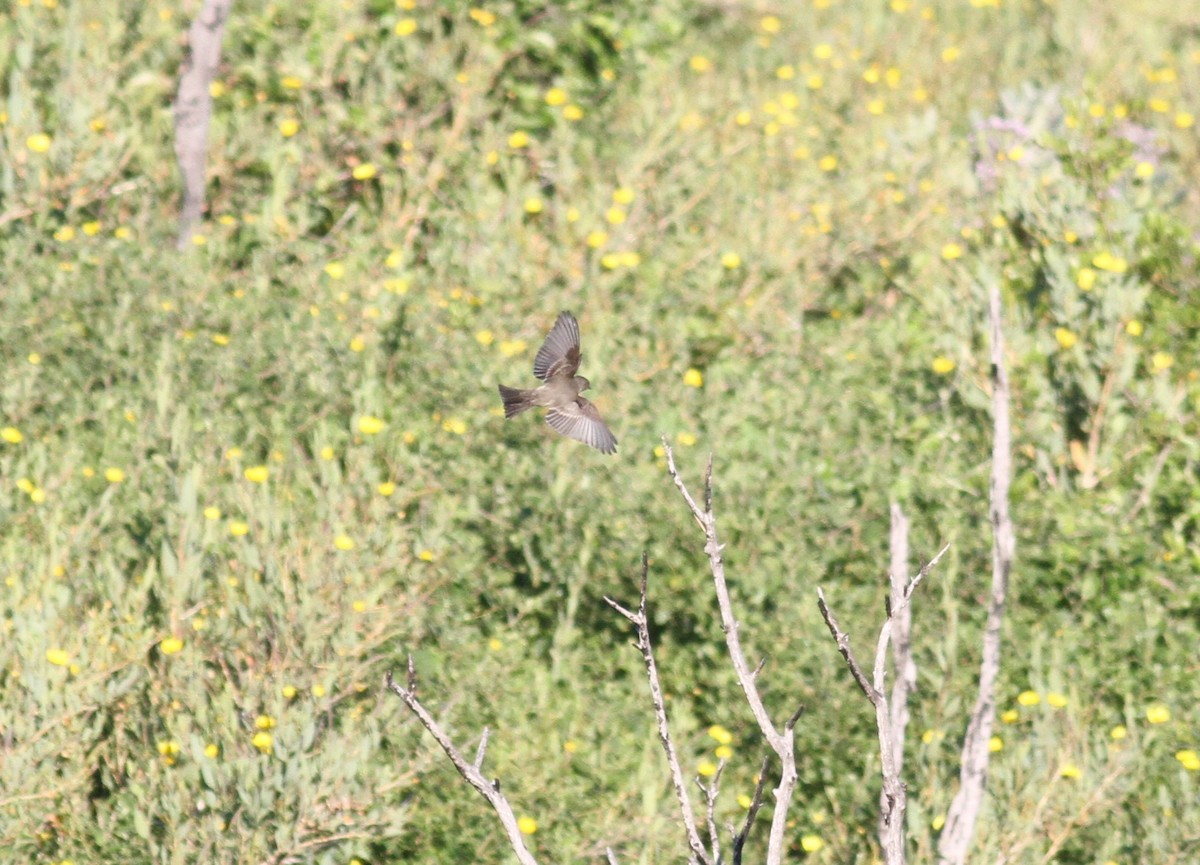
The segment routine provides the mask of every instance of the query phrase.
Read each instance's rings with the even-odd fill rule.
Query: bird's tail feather
[[[501,384],[498,389],[503,402],[506,418],[511,418],[534,406],[531,391],[518,388],[512,388]]]

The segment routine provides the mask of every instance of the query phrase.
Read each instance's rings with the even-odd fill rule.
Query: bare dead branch
[[[766,656],[763,656],[758,663],[752,672],[752,677],[756,679],[761,672],[765,665],[767,659]]]
[[[765,756],[756,780],[756,785],[746,817],[740,830],[733,838],[733,865],[741,865],[743,852],[745,844],[762,803],[767,769],[769,765],[769,756]]]
[[[894,680],[890,704],[893,741],[902,747],[909,718],[908,707],[908,695],[917,685],[917,670],[913,657],[911,641],[912,623],[911,606],[901,607],[908,578],[908,522],[899,505],[893,502],[890,509],[891,517],[890,543],[889,596],[893,622],[893,668]],[[897,770],[902,769],[903,751],[901,747],[897,754]]]
[[[914,661],[911,642],[912,622],[912,606],[903,602],[908,581],[908,521],[899,505],[893,501],[890,507],[891,524],[889,542],[890,561],[889,574],[888,616],[893,622],[893,681],[890,703],[890,732],[895,772],[903,777],[904,745],[909,718],[908,697],[917,684],[917,669]],[[881,790],[878,832],[881,839],[890,830],[888,821],[893,804],[888,799],[887,792]]]
[[[495,811],[508,837],[508,841],[521,865],[537,865],[537,861],[526,847],[515,815],[509,803],[501,792],[499,780],[489,780],[482,772],[480,766],[469,762],[418,699],[415,690],[416,678],[414,664],[411,655],[408,662],[407,687],[403,687],[396,683],[391,670],[386,675],[385,686],[400,697],[442,748],[460,775],[486,799]],[[481,763],[487,739],[486,730],[476,756]]]
[[[202,8],[192,23],[189,32],[189,53],[185,59],[175,106],[175,149],[183,180],[183,200],[180,211],[177,248],[184,249],[190,243],[193,230],[200,220],[205,199],[208,134],[212,111],[212,99],[210,87],[220,61],[220,49],[226,22],[230,14],[233,0],[204,0]]]
[[[790,717],[785,721],[784,728],[789,731],[793,730],[806,709],[804,705],[798,705],[796,709]]]
[[[993,570],[988,612],[983,640],[979,691],[964,740],[960,773],[960,787],[951,803],[938,847],[939,861],[944,865],[964,865],[973,838],[986,780],[989,755],[988,745],[995,721],[995,684],[1000,670],[1001,630],[1010,573],[1015,550],[1015,537],[1008,506],[1011,472],[1011,428],[1009,412],[1010,392],[1005,363],[1005,345],[999,286],[993,282],[989,290],[989,315],[991,332],[992,394],[994,431],[990,497],[991,518],[993,529]]]
[[[723,758],[718,764],[717,769],[709,785],[704,785],[701,780],[697,778],[697,784],[704,793],[706,804],[706,820],[709,831],[711,855],[713,862],[718,863],[722,862],[720,843],[720,834],[715,818],[715,807],[719,792],[720,779],[726,766]]]
[[[669,723],[651,642],[647,613],[648,554],[644,552],[642,558],[642,566],[638,612],[634,613],[608,597],[603,598],[609,605],[633,624],[637,638],[636,645],[642,654],[650,686],[652,703],[657,721],[659,738],[667,757],[673,784],[679,804],[689,847],[696,860],[706,865],[712,863],[700,837],[676,750],[670,734]]]
[[[826,602],[822,588],[817,587],[818,605],[823,618],[834,639],[840,653],[846,662],[855,681],[863,693],[874,705],[882,698],[882,694],[875,689],[862,670],[854,656],[850,647],[849,635],[841,630],[840,626]]]
[[[880,745],[882,783],[879,828],[881,845],[887,865],[903,865],[906,857],[904,829],[907,789],[901,777],[903,739],[896,740],[892,713],[886,693],[886,663],[895,617],[911,609],[911,599],[916,588],[949,549],[948,543],[906,585],[893,583],[898,595],[888,606],[888,616],[880,630],[875,652],[871,681],[867,681],[865,674],[853,654],[848,634],[842,631],[824,596],[823,590],[818,587],[818,605],[824,620],[856,682],[875,710],[878,737]]]
[[[619,865],[618,860],[614,852],[610,846],[606,850],[606,855],[609,865]]]
[[[931,573],[949,549],[951,544],[947,543],[927,562],[920,568],[918,572],[908,583],[896,609],[893,611],[893,615],[903,611],[909,607],[914,593],[919,584]]]
[[[739,638],[739,625],[735,618],[724,570],[713,505],[713,459],[710,453],[705,474],[704,489],[705,510],[701,510],[680,476],[674,460],[672,449],[664,435],[663,441],[669,474],[705,536],[705,551],[708,556],[728,652],[740,686],[763,735],[769,746],[779,757],[781,764],[780,782],[774,791],[776,802],[772,817],[766,860],[767,865],[781,865],[786,847],[784,839],[790,805],[797,778],[793,727],[785,724],[782,730],[777,728],[768,713],[757,688],[756,673],[748,665]]]
[[[490,734],[490,728],[484,727],[473,764],[476,769],[482,769],[482,765],[484,760]]]
[[[713,491],[712,488],[713,463],[713,454],[710,452],[708,457],[704,481],[705,513],[711,515],[713,511],[712,506]]]

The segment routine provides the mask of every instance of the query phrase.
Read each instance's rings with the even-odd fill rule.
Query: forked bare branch
[[[480,771],[489,735],[485,729],[478,749],[475,763],[469,762],[418,699],[416,691],[416,677],[413,659],[409,656],[406,685],[402,686],[395,682],[393,674],[390,670],[385,677],[385,686],[400,697],[442,748],[460,775],[486,799],[495,811],[508,837],[509,842],[521,865],[537,865],[537,861],[526,847],[514,812],[500,789],[500,783],[497,779],[490,780]]]
[[[715,809],[719,791],[720,779],[726,766],[723,758],[719,763],[710,783],[706,785],[698,778],[696,782],[704,794],[706,805],[706,821],[709,832],[711,856],[713,862],[718,863],[722,862],[719,830],[715,818]]]
[[[903,865],[905,858],[904,818],[906,807],[906,788],[900,773],[903,741],[895,738],[892,716],[886,692],[886,661],[894,623],[897,616],[909,609],[914,591],[950,547],[947,543],[900,592],[898,598],[888,603],[888,615],[880,631],[876,647],[871,679],[867,678],[851,649],[849,635],[842,630],[827,603],[822,589],[818,587],[818,605],[824,620],[855,680],[874,708],[880,745],[882,784],[880,827],[880,839],[886,865]]]
[[[797,778],[794,748],[794,728],[802,712],[798,708],[780,728],[776,727],[763,702],[756,684],[757,668],[753,670],[747,662],[740,642],[739,625],[733,613],[732,603],[724,571],[722,554],[713,507],[713,461],[710,453],[705,476],[703,500],[705,504],[702,511],[680,476],[674,460],[672,449],[664,435],[663,441],[669,474],[704,534],[705,546],[715,587],[720,615],[728,652],[739,684],[768,746],[775,752],[781,763],[780,781],[774,792],[776,800],[772,818],[766,858],[767,865],[781,865],[786,850],[785,835],[790,804]]]
[[[705,848],[698,829],[677,752],[671,738],[668,718],[650,636],[647,612],[648,554],[643,551],[638,612],[632,612],[607,596],[605,601],[633,625],[637,636],[637,648],[641,651],[651,690],[651,698],[657,722],[659,738],[667,757],[673,784],[680,808],[689,847],[695,860],[705,865],[712,865],[713,860]]]

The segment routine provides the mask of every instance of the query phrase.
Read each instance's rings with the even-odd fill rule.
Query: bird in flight
[[[548,407],[546,422],[558,433],[582,442],[606,454],[616,453],[617,441],[602,419],[596,407],[579,393],[591,387],[588,379],[577,374],[581,359],[579,326],[571,312],[563,311],[559,315],[534,360],[534,375],[544,383],[532,389],[511,388],[501,384],[499,390],[507,419],[535,406]]]

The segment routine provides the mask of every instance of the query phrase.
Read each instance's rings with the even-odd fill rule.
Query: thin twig
[[[805,710],[805,706],[801,704],[797,706],[797,707],[793,713],[785,722],[784,729],[789,731],[794,729],[799,720],[802,716]]]
[[[794,745],[794,724],[800,713],[795,713],[781,731],[776,727],[765,707],[756,685],[756,672],[747,663],[739,638],[739,625],[734,616],[731,598],[724,572],[722,553],[713,508],[713,460],[710,453],[705,475],[704,498],[705,509],[701,510],[680,476],[667,437],[662,437],[669,474],[705,536],[705,551],[708,557],[717,597],[721,620],[728,652],[739,684],[764,737],[781,762],[780,782],[774,791],[776,801],[772,817],[766,860],[767,865],[781,865],[786,847],[784,839],[791,800],[797,779]]]
[[[720,843],[720,834],[715,818],[715,807],[719,792],[720,779],[725,767],[725,762],[723,759],[719,761],[717,769],[710,784],[705,786],[699,778],[696,783],[704,793],[706,804],[706,820],[709,831],[711,855],[713,861],[717,863],[722,862]]]
[[[988,612],[983,641],[978,696],[967,728],[962,751],[959,789],[951,803],[938,847],[939,862],[943,865],[964,865],[982,803],[989,757],[988,745],[995,721],[995,685],[1000,670],[1001,628],[1015,546],[1015,537],[1008,504],[1011,475],[1011,427],[1009,411],[1010,392],[1005,363],[1005,346],[999,287],[993,282],[989,294],[989,316],[991,328],[991,353],[993,388],[993,451],[990,490],[990,507],[993,532],[993,570]]]
[[[852,653],[849,635],[843,631],[826,602],[822,587],[817,587],[818,605],[823,618],[834,639],[840,653],[846,662],[855,681],[865,696],[875,705],[884,697],[868,679]]]
[[[704,865],[711,865],[711,861],[699,834],[677,753],[670,734],[669,723],[650,637],[647,612],[648,555],[643,551],[639,607],[635,614],[610,598],[604,597],[605,601],[633,625],[637,636],[637,648],[641,651],[650,686],[652,703],[657,721],[659,738],[667,757],[673,784],[679,804],[689,846],[694,857]]]
[[[474,767],[481,770],[484,760],[490,734],[490,728],[484,727],[473,764]]]
[[[766,773],[769,763],[769,757],[765,755],[756,780],[756,785],[749,808],[741,829],[733,838],[733,865],[741,865],[743,850],[753,824],[762,804],[765,785]]]
[[[407,686],[401,686],[395,682],[392,671],[388,671],[385,680],[386,687],[400,697],[442,748],[460,775],[486,799],[495,811],[508,837],[509,842],[521,865],[537,865],[537,861],[525,845],[513,810],[500,790],[499,780],[489,780],[482,772],[480,766],[468,761],[417,698],[415,666],[411,655],[408,661]],[[486,729],[476,755],[481,764],[488,736]]]

